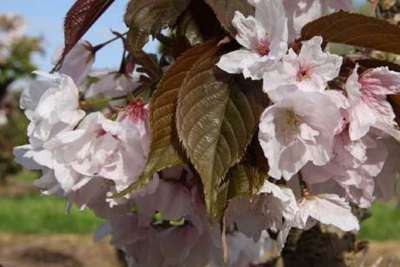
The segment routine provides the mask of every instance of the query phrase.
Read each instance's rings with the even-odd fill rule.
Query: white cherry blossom
[[[313,219],[323,224],[335,226],[344,231],[359,231],[359,223],[357,218],[352,214],[350,204],[335,194],[323,194],[316,196],[306,196],[299,204],[299,211],[291,222],[292,226],[302,229],[307,228],[313,224]]]
[[[335,137],[335,141],[334,152],[335,156],[327,165],[318,167],[308,164],[302,171],[305,181],[310,185],[325,183],[329,180],[335,181],[338,185],[344,189],[344,193],[343,197],[363,208],[369,208],[374,198],[375,182],[375,178],[382,170],[387,157],[387,152],[384,144],[381,140],[377,140],[372,136],[367,136],[360,140],[355,141],[351,141],[347,130]],[[328,187],[324,187],[326,191]]]
[[[336,227],[344,231],[358,231],[360,227],[358,220],[352,213],[349,203],[335,194],[321,194],[319,195],[308,195],[301,199],[298,204],[298,212],[292,220],[287,220],[278,236],[278,242],[282,249],[285,244],[290,231],[293,228],[308,230],[314,226],[318,222],[327,225]]]
[[[341,120],[340,112],[329,96],[322,93],[314,92],[304,92],[298,91],[289,95],[281,101],[266,109],[261,117],[259,127],[259,140],[270,167],[269,175],[274,178],[279,179],[283,177],[288,180],[309,162],[313,162],[316,166],[322,166],[329,162],[332,156],[334,135],[337,128],[340,124]]]
[[[264,71],[272,67],[287,51],[287,20],[283,6],[280,0],[255,1],[255,16],[244,17],[244,15],[237,10],[232,23],[238,32],[235,38],[244,48],[223,55],[217,65],[221,69],[229,73],[243,73],[245,78],[251,78],[256,80],[261,79]]]
[[[94,48],[92,46],[90,42],[86,41],[81,41],[75,45],[72,49],[65,57],[59,70],[59,72],[67,75],[71,77],[75,82],[79,86],[83,85],[93,65],[95,56]],[[59,55],[57,55],[54,61],[57,63],[59,60],[63,51],[61,48]]]
[[[24,110],[27,117],[30,121],[28,128],[28,136],[33,147],[39,146],[52,137],[62,131],[69,130],[75,127],[85,114],[79,107],[79,91],[72,79],[66,75],[37,73],[40,79],[32,81],[26,89],[22,93],[20,101],[20,107]]]
[[[141,136],[139,129],[135,127],[135,122],[129,123],[113,121],[106,118],[99,112],[89,114],[82,122],[77,129],[70,131],[61,133],[54,138],[50,143],[46,144],[47,149],[53,151],[54,157],[54,167],[56,172],[56,176],[62,176],[70,181],[70,183],[75,183],[76,179],[76,175],[88,177],[95,177],[97,176],[114,181],[117,191],[121,191],[131,184],[142,172],[147,159],[149,135]],[[78,183],[80,187],[85,184],[85,180]],[[73,184],[72,187],[76,187],[78,184]]]
[[[332,80],[338,76],[342,62],[342,58],[323,51],[321,47],[323,39],[318,36],[303,42],[299,56],[290,48],[288,54],[284,56],[281,63],[271,70],[266,72],[263,79],[264,83],[263,87],[264,92],[268,93],[271,100],[276,101],[282,98],[282,93],[292,91],[297,89],[308,92],[319,91],[325,91],[327,84],[327,82]]]
[[[102,96],[109,97],[119,97],[124,96],[133,91],[140,85],[140,78],[141,74],[135,71],[131,74],[127,73],[121,73],[117,71],[104,70],[100,70],[89,74],[89,76],[94,80],[90,85],[85,92],[85,98],[90,98]]]

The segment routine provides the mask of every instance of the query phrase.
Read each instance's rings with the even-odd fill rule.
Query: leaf
[[[147,183],[154,173],[170,167],[183,164],[183,160],[179,153],[177,148],[179,144],[176,131],[175,121],[175,114],[177,105],[178,93],[185,77],[190,70],[205,53],[216,45],[216,41],[209,41],[209,42],[199,45],[188,50],[180,57],[177,60],[166,73],[160,82],[150,102],[150,125],[152,136],[147,164],[143,173],[134,184],[133,184],[116,196],[121,196],[138,189]]]
[[[185,52],[167,72],[161,81],[150,103],[150,124],[152,135],[152,139],[150,149],[149,159],[144,173],[151,175],[160,170],[182,163],[180,158],[174,145],[177,139],[175,123],[176,123],[175,116],[177,105],[178,94],[181,86],[186,75],[204,53],[217,44],[213,41],[195,47]]]
[[[96,21],[107,9],[115,0],[77,0],[67,13],[64,24],[65,46],[63,53],[63,58],[69,52],[82,37]],[[63,60],[61,58],[60,62]]]
[[[210,215],[215,218],[218,214],[219,199],[218,195],[225,184],[224,179],[229,169],[240,161],[244,155],[246,147],[250,142],[256,128],[258,119],[254,113],[250,97],[246,94],[252,94],[254,90],[244,90],[239,82],[231,76],[227,79],[217,78],[215,68],[217,49],[214,49],[213,54],[206,53],[187,74],[182,86],[178,95],[177,120],[177,129],[179,138],[196,170],[200,174],[204,189],[206,203]]]
[[[322,17],[306,25],[302,31],[302,40],[308,40],[315,36],[322,36],[325,42],[333,42],[373,49],[400,54],[400,29],[396,26],[389,23],[383,20],[358,14],[354,14],[342,11],[340,11],[330,15]]]
[[[203,42],[204,40],[217,39],[224,35],[225,33],[224,29],[222,28],[211,7],[202,1],[191,1],[189,7],[179,18],[177,22],[176,29],[176,34],[179,36],[185,36],[189,43],[193,45]]]
[[[125,15],[125,22],[129,28],[128,39],[128,46],[132,52],[136,51],[140,51],[148,40],[149,36],[158,34],[162,28],[169,26],[173,26],[178,18],[185,10],[189,4],[191,0],[132,0],[128,5],[127,11]]]
[[[159,65],[157,60],[157,56],[154,54],[148,54],[142,50],[138,51],[137,51],[133,54],[129,54],[135,64],[142,66],[137,70],[143,72],[144,72],[148,74],[151,81],[155,83],[158,82],[162,75],[162,71]]]
[[[249,147],[249,148],[243,161],[238,164],[232,168],[229,172],[227,176],[230,182],[229,187],[228,197],[229,199],[233,198],[237,196],[251,196],[257,193],[264,183],[268,176],[268,165],[267,161],[264,156],[261,148],[258,142],[257,137]]]
[[[236,29],[233,27],[232,22],[235,12],[239,11],[246,16],[250,15],[254,15],[254,8],[249,4],[247,0],[206,0],[206,3],[212,8],[218,19],[223,26],[229,34],[233,37],[236,35]]]
[[[357,60],[356,63],[357,63],[361,66],[368,69],[370,68],[387,67],[391,70],[393,71],[400,72],[400,65],[397,64],[392,62],[383,60],[375,59],[360,59],[362,60]]]

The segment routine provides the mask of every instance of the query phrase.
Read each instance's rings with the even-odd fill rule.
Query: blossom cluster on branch
[[[337,10],[351,10],[351,1],[289,0],[235,0],[229,3],[246,4],[255,14],[244,14],[240,9],[232,12],[231,25],[226,25],[217,1],[207,0],[225,30],[218,43],[199,34],[200,42],[185,35],[188,48],[182,49],[183,43],[172,45],[186,52],[161,55],[157,68],[153,68],[154,58],[137,49],[149,20],[154,19],[149,35],[156,35],[166,47],[180,31],[179,21],[165,23],[173,30],[172,37],[161,36],[162,23],[152,16],[142,17],[151,5],[168,9],[171,22],[176,10],[163,3],[146,5],[138,11],[141,1],[131,0],[125,20],[131,29],[125,42],[130,53],[117,71],[93,71],[93,64],[97,47],[87,42],[79,42],[66,54],[62,54],[58,73],[37,73],[38,78],[23,91],[20,104],[30,122],[28,129],[29,144],[15,148],[16,160],[27,168],[42,171],[42,177],[34,183],[46,193],[65,197],[70,205],[91,209],[107,222],[96,231],[96,239],[111,233],[113,244],[124,251],[131,266],[220,266],[247,267],[265,263],[279,256],[292,229],[308,229],[320,223],[348,232],[359,231],[359,222],[351,207],[368,208],[377,199],[389,200],[394,196],[397,177],[400,171],[397,161],[400,155],[400,131],[389,96],[400,93],[400,74],[386,66],[369,67],[326,51],[327,31],[304,39],[304,28],[314,21]],[[143,20],[142,33],[137,31],[135,15]],[[188,14],[198,1],[185,1]],[[233,29],[234,38],[222,38]],[[151,32],[159,25],[160,32]],[[336,13],[345,17],[349,13]]]

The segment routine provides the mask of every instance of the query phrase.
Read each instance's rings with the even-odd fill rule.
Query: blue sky
[[[63,42],[63,20],[66,13],[70,7],[74,2],[74,0],[0,0],[0,12],[11,12],[16,13],[25,17],[28,25],[27,34],[37,36],[43,37],[43,46],[45,50],[45,55],[41,56],[35,57],[35,61],[42,70],[51,70],[51,58],[54,52]],[[116,0],[112,6],[107,11],[97,22],[86,35],[85,39],[89,40],[92,44],[98,44],[112,37],[110,30],[115,30],[123,33],[126,29],[122,20],[126,6],[127,0]],[[118,66],[120,59],[120,52],[122,47],[120,42],[114,42],[113,44],[98,53],[96,60],[96,67],[111,67]],[[355,0],[355,2],[361,3],[365,0]],[[155,49],[153,44],[149,49]]]
[[[35,57],[35,61],[43,71],[51,69],[51,59],[54,53],[63,43],[63,22],[65,14],[74,2],[73,0],[0,0],[0,12],[12,12],[24,16],[28,25],[26,34],[43,37],[43,45],[45,52],[44,56]],[[113,37],[110,31],[111,29],[121,32],[127,31],[122,20],[127,1],[125,0],[116,0],[115,2],[90,30],[83,38],[88,40],[93,44],[98,44]],[[120,61],[120,55],[122,47],[121,42],[114,42],[113,44],[100,51],[96,59],[96,65],[99,67],[110,67],[117,66]]]

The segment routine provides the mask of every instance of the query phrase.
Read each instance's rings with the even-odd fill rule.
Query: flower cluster
[[[290,228],[308,229],[318,222],[336,227],[344,231],[355,231],[359,229],[358,219],[351,212],[351,205],[367,209],[376,198],[389,199],[393,196],[396,179],[400,169],[394,165],[392,160],[400,154],[394,151],[399,145],[400,130],[395,120],[395,114],[386,96],[400,93],[400,73],[392,71],[385,67],[370,69],[361,69],[357,64],[349,75],[341,74],[343,63],[342,57],[323,51],[323,38],[317,36],[300,43],[296,40],[302,26],[313,18],[320,16],[326,8],[326,1],[304,1],[303,11],[297,1],[259,1],[253,2],[256,9],[255,17],[244,17],[240,12],[236,13],[233,21],[238,33],[235,40],[244,47],[223,56],[218,64],[219,68],[229,73],[241,73],[246,78],[263,79],[263,90],[268,96],[272,103],[261,116],[259,126],[259,141],[270,166],[269,175],[272,182],[280,184],[280,187],[267,181],[260,193],[270,193],[276,199],[272,203],[266,195],[254,202],[238,203],[232,202],[234,213],[243,214],[254,209],[258,205],[262,206],[274,204],[275,208],[258,209],[258,216],[265,216],[258,228],[278,232],[283,246]],[[342,4],[341,8],[347,8],[345,1],[333,1]],[[331,82],[347,78],[346,82]],[[258,227],[252,227],[250,237]],[[242,233],[249,224],[244,223]],[[277,216],[277,221],[270,221]],[[237,223],[243,220],[238,217]],[[274,203],[279,199],[279,205]],[[283,178],[284,182],[277,182]]]
[[[385,67],[365,69],[356,65],[350,73],[344,73],[342,57],[324,51],[323,39],[318,36],[306,41],[297,41],[301,28],[307,23],[333,10],[352,8],[349,1],[293,0],[248,0],[255,8],[255,16],[246,17],[237,10],[232,23],[237,31],[236,41],[243,47],[222,56],[216,66],[230,74],[241,74],[246,78],[263,81],[263,90],[271,102],[259,119],[258,139],[269,165],[269,176],[255,197],[240,196],[232,199],[226,209],[223,223],[209,220],[197,172],[189,165],[169,168],[156,173],[144,187],[122,196],[124,189],[138,181],[146,166],[150,147],[149,113],[147,103],[130,95],[139,85],[139,73],[135,71],[93,71],[95,48],[87,42],[78,43],[65,58],[58,74],[37,73],[39,78],[23,91],[20,104],[30,122],[28,129],[29,144],[15,148],[16,160],[27,168],[42,171],[43,175],[35,184],[46,194],[54,194],[65,197],[68,203],[91,209],[107,222],[96,231],[96,239],[111,233],[113,244],[124,251],[129,262],[141,266],[195,266],[218,266],[245,267],[263,263],[282,249],[292,228],[307,230],[319,223],[332,226],[345,231],[358,231],[359,220],[353,215],[351,205],[367,209],[376,198],[389,199],[394,195],[395,180],[400,171],[396,164],[399,153],[400,131],[395,121],[395,114],[386,96],[400,93],[400,74]],[[125,105],[110,104],[109,109],[97,111],[85,108],[85,104],[99,96],[129,99]]]

